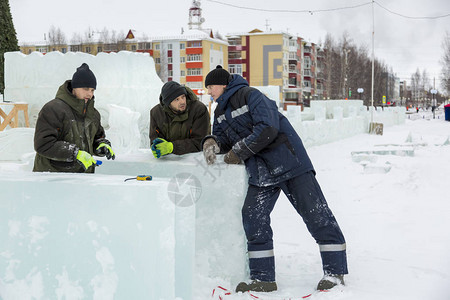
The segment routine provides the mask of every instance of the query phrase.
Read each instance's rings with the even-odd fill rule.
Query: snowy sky
[[[327,32],[339,39],[345,31],[359,45],[366,45],[371,50],[372,14],[372,5],[370,0],[311,1],[301,0],[283,0],[262,2],[258,0],[201,0],[205,22],[203,28],[210,28],[223,34],[249,31],[255,28],[287,31],[316,43],[322,42]],[[97,32],[105,28],[126,32],[131,28],[145,33],[150,36],[179,34],[182,27],[187,30],[188,12],[192,0],[147,1],[133,0],[124,1],[114,0],[82,0],[67,2],[56,0],[37,1],[33,0],[9,0],[16,30],[20,42],[31,42],[40,41],[52,25],[62,30],[70,41],[73,32],[84,33],[89,27]],[[442,42],[445,32],[450,30],[450,0],[399,0],[395,1],[383,0],[376,0],[374,5],[375,25],[375,56],[388,64],[400,78],[409,80],[413,72],[418,68],[427,70],[431,80],[438,79],[441,68],[439,62],[442,56]],[[447,15],[436,19],[415,19],[409,17],[433,17]],[[301,12],[306,10],[314,13]]]

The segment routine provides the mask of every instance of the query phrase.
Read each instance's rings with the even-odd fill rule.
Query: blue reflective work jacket
[[[232,149],[240,159],[244,161],[249,178],[249,184],[259,186],[270,186],[287,180],[314,169],[300,138],[286,117],[278,111],[275,101],[269,99],[257,89],[250,88],[247,81],[241,75],[232,75],[233,78],[222,95],[217,100],[218,105],[214,113],[213,134],[221,149],[221,153],[225,153]]]

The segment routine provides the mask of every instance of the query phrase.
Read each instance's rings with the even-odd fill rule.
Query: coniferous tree
[[[3,93],[4,89],[4,53],[12,51],[19,51],[20,49],[18,45],[18,42],[10,10],[9,0],[0,0],[0,93],[4,94]]]

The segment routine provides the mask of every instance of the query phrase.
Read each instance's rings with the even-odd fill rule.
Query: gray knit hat
[[[186,89],[177,82],[173,81],[168,81],[170,82],[165,83],[162,88],[161,90],[160,99],[164,104],[164,105],[169,106],[171,102],[181,95],[185,94],[186,96]]]

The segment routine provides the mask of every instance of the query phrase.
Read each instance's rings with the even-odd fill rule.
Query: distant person
[[[34,146],[36,153],[33,172],[61,172],[84,173],[95,173],[96,160],[92,156],[105,156],[109,159],[116,159],[110,143],[105,137],[105,132],[100,121],[100,115],[94,106],[94,92],[97,84],[95,76],[87,64],[83,63],[73,75],[72,80],[67,80],[57,91],[55,99],[45,104],[39,113],[35,129]]]
[[[315,171],[300,138],[285,116],[279,112],[276,103],[268,98],[258,90],[250,87],[247,81],[239,75],[231,75],[225,70],[218,66],[207,75],[205,82],[209,94],[218,104],[214,112],[213,135],[205,138],[203,144],[204,154],[207,164],[214,164],[217,153],[224,153],[224,162],[230,164],[245,164],[248,175],[248,190],[242,209],[243,226],[248,242],[247,246],[250,271],[250,281],[238,283],[236,292],[254,291],[269,292],[277,290],[275,278],[275,263],[273,247],[273,235],[270,223],[270,215],[282,190],[305,223],[309,231],[319,245],[324,275],[318,284],[317,289],[322,290],[330,289],[339,284],[344,284],[344,274],[347,274],[346,242],[338,224],[327,203],[315,176]],[[297,234],[296,228],[287,228],[293,236]]]
[[[189,87],[185,87],[174,81],[169,81],[163,85],[159,99],[160,103],[153,107],[150,112],[150,130],[149,134],[152,152],[155,158],[159,158],[162,156],[172,153],[178,155],[202,151],[201,142],[203,138],[211,132],[210,117],[207,108],[197,97]]]

